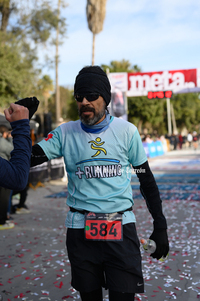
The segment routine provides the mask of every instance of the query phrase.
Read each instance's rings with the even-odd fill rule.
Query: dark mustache
[[[89,111],[95,113],[95,109],[88,106],[82,106],[80,109],[80,114],[84,112],[88,112]]]

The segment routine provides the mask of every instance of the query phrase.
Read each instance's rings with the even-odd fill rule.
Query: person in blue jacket
[[[27,184],[29,172],[31,152],[32,145],[30,135],[29,114],[29,110],[25,107],[12,103],[9,108],[4,111],[5,116],[7,120],[11,123],[14,149],[11,153],[11,157],[10,162],[0,157],[0,186],[3,187],[14,190],[16,189],[23,190]]]
[[[1,157],[0,158],[0,230],[9,229],[14,227],[14,224],[7,221],[7,204],[6,199],[4,202],[4,197],[6,190],[10,189],[13,190],[22,190],[27,186],[30,167],[30,162],[32,146],[32,142],[30,136],[30,129],[29,120],[37,109],[39,101],[35,97],[31,97],[18,101],[18,103],[11,103],[9,108],[4,110],[5,118],[10,122],[12,129],[12,133],[14,149],[11,153],[11,157],[9,161]]]
[[[28,180],[30,166],[30,162],[32,146],[32,142],[30,136],[30,128],[29,121],[37,110],[39,104],[39,100],[35,97],[28,97],[20,100],[14,103],[11,103],[9,108],[4,110],[5,118],[10,122],[12,129],[12,133],[14,149],[11,153],[11,159],[8,161],[0,157],[0,187],[2,187],[14,190],[22,190],[26,187]]]

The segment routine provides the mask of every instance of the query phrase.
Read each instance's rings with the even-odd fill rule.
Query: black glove
[[[156,251],[149,256],[153,256],[151,257],[155,258],[159,260],[162,257],[166,257],[169,251],[169,245],[167,231],[166,229],[154,229],[153,233],[151,234],[150,239],[155,241],[156,245]]]
[[[36,112],[39,105],[39,100],[35,97],[31,97],[29,98],[25,98],[20,100],[14,103],[20,105],[21,105],[28,108],[29,110],[29,120],[31,119],[35,112]]]

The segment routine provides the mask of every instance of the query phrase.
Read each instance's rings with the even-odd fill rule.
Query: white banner
[[[128,74],[124,72],[120,72],[122,73],[109,73],[108,77],[111,85],[111,92],[113,93],[119,90],[122,92],[127,92],[128,86]]]

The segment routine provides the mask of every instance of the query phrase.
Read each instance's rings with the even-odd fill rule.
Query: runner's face
[[[79,102],[77,101],[78,110],[80,119],[83,124],[88,125],[92,125],[100,123],[105,117],[105,112],[106,104],[102,97],[100,95],[99,98],[94,101],[90,101],[90,102],[84,97],[82,102]]]

